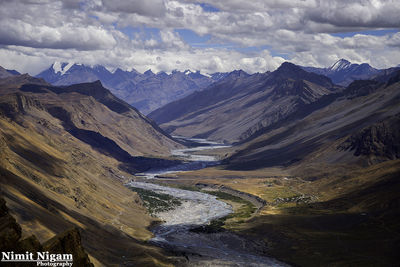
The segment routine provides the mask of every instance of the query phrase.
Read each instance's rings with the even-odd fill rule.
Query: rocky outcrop
[[[343,92],[343,94],[347,97],[351,99],[352,98],[369,95],[370,94],[376,91],[382,84],[376,81],[372,80],[359,80],[352,82]]]
[[[18,242],[21,237],[21,227],[17,224],[15,219],[8,213],[8,208],[6,207],[6,203],[4,199],[0,198],[0,250],[3,251],[9,250],[14,248],[18,243]]]
[[[81,241],[81,237],[78,228],[73,228],[66,231],[56,236],[44,243],[44,250],[59,254],[65,253],[69,253],[73,255],[74,263],[75,266],[93,266],[89,259],[88,255],[85,251],[82,245]]]
[[[365,128],[346,139],[343,143],[338,146],[338,150],[345,150],[354,151],[354,156],[365,156],[372,157],[376,160],[391,160],[400,158],[400,114],[398,114]]]
[[[13,119],[19,114],[25,114],[28,109],[36,108],[39,109],[44,109],[44,108],[39,101],[18,92],[16,93],[10,94],[2,97],[0,100],[0,115],[2,115],[10,118]]]
[[[6,201],[2,198],[0,198],[0,251],[5,252],[24,253],[27,251],[34,253],[38,252],[43,250],[43,247],[35,236],[31,236],[25,239],[21,240],[22,230],[20,226],[16,221],[9,213],[8,209],[6,206]],[[2,262],[0,266],[37,266],[33,263],[6,263]]]
[[[73,255],[74,263],[73,261],[74,266],[91,267],[95,266],[90,261],[88,255],[85,251],[81,243],[81,239],[78,228],[71,229],[54,237],[42,245],[34,235],[22,240],[21,237],[22,230],[20,226],[12,216],[10,215],[4,199],[0,197],[0,251],[6,252],[11,250],[15,253],[26,253],[27,251],[33,253],[47,251],[52,254],[61,254],[65,253]],[[6,263],[2,262],[0,266],[36,266],[36,263]]]

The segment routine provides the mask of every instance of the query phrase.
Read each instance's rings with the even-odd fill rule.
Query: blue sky
[[[400,31],[397,29],[382,29],[380,30],[364,30],[353,32],[344,32],[334,33],[331,35],[344,38],[347,37],[352,37],[357,34],[368,35],[375,36],[379,36],[392,35],[397,33]]]
[[[182,0],[130,0],[16,0],[2,2],[0,13],[0,58],[3,66],[34,74],[49,66],[54,61],[76,62],[93,65],[102,64],[111,70],[118,67],[128,70],[134,68],[142,72],[151,68],[154,72],[191,69],[209,73],[242,69],[251,73],[273,70],[286,60],[301,65],[327,67],[342,57],[356,63],[366,62],[377,68],[386,68],[400,64],[400,5],[393,0],[357,0],[353,1],[339,0],[255,0],[251,1],[231,0],[210,1]]]

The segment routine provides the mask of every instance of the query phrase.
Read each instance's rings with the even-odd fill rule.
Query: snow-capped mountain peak
[[[75,64],[73,63],[57,62],[57,61],[53,63],[52,67],[54,71],[54,73],[61,73],[59,74],[63,75]]]
[[[334,71],[338,71],[343,70],[351,66],[351,62],[348,61],[344,59],[341,59],[339,60],[332,65],[329,69],[329,70]]]

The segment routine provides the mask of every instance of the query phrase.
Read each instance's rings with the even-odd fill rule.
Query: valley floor
[[[212,184],[214,188],[229,188],[257,196],[266,201],[266,205],[255,213],[239,214],[226,219],[223,227],[259,242],[266,243],[265,254],[295,266],[395,266],[400,260],[397,250],[400,240],[400,225],[397,219],[400,212],[400,197],[398,193],[400,189],[400,160],[394,160],[364,168],[344,166],[300,166],[288,168],[271,168],[253,171],[235,171],[224,169],[224,165],[195,171],[171,174],[157,181],[169,185],[190,188]],[[220,198],[231,204],[228,199]],[[244,207],[239,205],[236,210]]]

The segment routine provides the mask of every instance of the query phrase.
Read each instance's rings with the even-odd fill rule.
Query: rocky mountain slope
[[[182,99],[171,103],[149,114],[161,127],[171,134],[205,138],[232,143],[242,141],[252,136],[261,129],[290,118],[297,115],[299,110],[307,109],[307,113],[319,107],[319,100],[341,89],[333,84],[330,79],[324,76],[304,71],[299,67],[290,63],[284,63],[275,72],[249,75],[241,71],[234,72],[201,92],[197,92]]]
[[[14,70],[8,70],[0,66],[0,79],[5,78],[16,75],[20,75],[20,73]]]
[[[146,212],[138,196],[123,185],[123,181],[133,172],[144,170],[150,165],[171,164],[160,157],[168,157],[171,148],[183,147],[172,140],[136,110],[114,96],[98,82],[61,87],[52,86],[43,80],[22,75],[0,79],[0,181],[1,195],[6,199],[9,209],[23,229],[22,236],[35,235],[41,243],[72,227],[77,227],[81,230],[83,246],[89,254],[94,263],[100,262],[107,266],[117,263],[122,263],[122,255],[126,261],[136,261],[143,265],[156,265],[155,262],[171,262],[158,249],[144,245],[141,241],[150,238],[151,234],[146,228],[154,221]],[[47,244],[55,249],[59,247],[54,240]]]
[[[223,76],[223,74],[218,74],[211,76],[207,76],[203,75],[199,72],[192,72],[188,70],[184,72],[174,71],[170,74],[162,72],[156,74],[149,70],[142,74],[135,70],[125,71],[118,68],[113,72],[109,71],[101,65],[89,66],[81,64],[65,63],[56,62],[46,70],[35,76],[41,78],[54,85],[69,85],[79,83],[91,82],[99,80],[117,96],[138,109],[145,114],[170,102],[183,97],[197,90],[200,90],[206,87]]]
[[[400,115],[399,113],[366,127],[354,133],[346,139],[343,143],[339,145],[338,150],[353,151],[355,156],[366,156],[373,160],[392,160],[400,158]]]
[[[349,86],[331,92],[299,106],[294,112],[265,126],[261,125],[258,129],[232,147],[211,151],[215,155],[227,158],[221,166],[174,175],[172,182],[178,181],[187,185],[212,185],[216,187],[228,187],[260,197],[267,203],[261,212],[237,226],[228,221],[224,226],[268,245],[268,254],[295,266],[396,266],[399,261],[398,249],[400,228],[398,218],[400,214],[400,198],[398,193],[400,189],[400,135],[400,72],[392,68],[381,72],[371,80],[354,80]],[[207,107],[207,100],[200,98],[207,89],[196,97],[200,100],[198,111],[218,110],[213,104],[226,105],[216,90],[209,97],[211,105]],[[179,131],[179,127],[188,128],[189,124],[178,125],[186,118],[184,113],[192,109],[189,103],[182,108],[183,114],[168,114],[178,126],[174,131]],[[226,114],[216,112],[207,114],[209,122]],[[221,95],[234,95],[235,86],[225,90],[220,87]],[[278,96],[271,105],[281,104]],[[156,115],[169,120],[168,116],[161,113]],[[232,116],[224,119],[235,122],[236,118]],[[295,73],[284,71],[292,77],[296,79]],[[280,89],[285,92],[287,87],[280,85]],[[297,92],[300,99],[306,96]],[[203,121],[202,126],[207,127],[207,123]],[[246,114],[246,106],[241,109]],[[222,127],[226,121],[220,120]],[[192,117],[200,116],[194,112]]]
[[[244,143],[240,149],[236,148],[237,153],[233,155],[229,161],[231,165],[240,168],[257,168],[277,165],[286,166],[294,164],[302,165],[307,164],[338,163],[366,165],[399,158],[399,122],[398,117],[400,113],[400,76],[396,75],[385,82],[369,81],[355,81],[342,91],[332,94],[321,100],[324,104],[320,108],[311,113],[298,110],[299,117],[284,123],[277,123],[264,128],[259,132],[257,137]]]
[[[359,64],[355,64],[348,61],[344,59],[340,59],[331,66],[327,68],[303,67],[303,69],[307,71],[312,72],[326,76],[332,79],[334,83],[339,85],[346,86],[352,82],[356,80],[364,80],[369,79],[380,73],[382,71],[371,67],[368,63]]]

